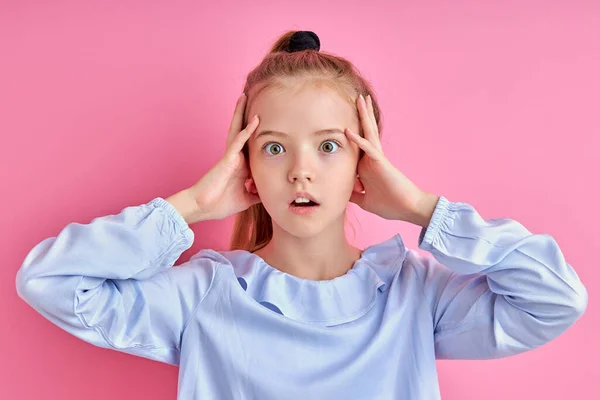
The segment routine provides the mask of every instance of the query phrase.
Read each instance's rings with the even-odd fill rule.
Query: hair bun
[[[317,51],[321,50],[320,49],[320,41],[318,36],[314,32],[310,31],[297,31],[291,36],[289,41],[288,52],[293,52],[305,50],[309,49]]]

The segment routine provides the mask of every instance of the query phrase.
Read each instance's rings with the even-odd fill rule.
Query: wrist
[[[165,199],[167,201],[172,204],[175,209],[180,213],[188,225],[197,222],[210,219],[208,216],[204,215],[196,200],[189,190],[185,189]]]
[[[417,203],[411,217],[409,222],[413,223],[424,228],[428,227],[440,197],[433,194],[425,192],[421,198]]]

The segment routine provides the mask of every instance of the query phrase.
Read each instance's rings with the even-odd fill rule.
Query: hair
[[[244,88],[247,100],[242,126],[246,126],[251,102],[266,88],[278,90],[283,90],[309,84],[321,84],[333,89],[341,94],[355,108],[356,99],[361,93],[364,97],[371,96],[376,121],[381,137],[382,127],[380,109],[374,92],[369,82],[363,78],[355,66],[345,58],[326,52],[310,49],[299,51],[289,52],[290,37],[298,31],[288,31],[277,40],[259,65],[248,74]],[[230,242],[230,250],[242,249],[253,252],[263,247],[269,243],[273,234],[272,220],[262,203],[258,203],[237,214],[235,220]],[[250,162],[247,143],[242,150],[246,160]],[[360,150],[360,158],[364,152]],[[363,135],[361,127],[359,134]]]

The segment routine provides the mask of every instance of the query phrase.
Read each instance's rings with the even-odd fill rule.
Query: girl
[[[547,343],[566,331],[586,310],[588,294],[572,267],[566,262],[556,241],[548,234],[532,234],[518,222],[507,218],[484,220],[471,205],[422,191],[385,158],[379,138],[380,112],[370,86],[347,60],[320,51],[320,41],[312,31],[289,32],[277,41],[269,55],[249,75],[231,122],[225,156],[196,184],[165,199],[159,198],[83,224],[70,223],[55,237],[43,240],[30,251],[16,277],[18,294],[45,317],[75,336],[97,345],[180,366],[178,395],[179,399],[440,399],[435,359],[493,359],[521,353]],[[399,235],[362,250],[350,245],[344,234],[345,211],[349,201],[383,218],[422,225],[418,246],[434,255],[425,257],[405,247]],[[181,266],[170,268],[195,239],[190,224],[238,213],[230,251],[202,250]]]

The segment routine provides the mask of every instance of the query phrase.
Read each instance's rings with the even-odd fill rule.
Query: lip
[[[310,193],[302,191],[297,191],[289,201],[288,204],[292,205],[291,204],[295,199],[299,197],[303,197],[307,198],[312,201],[318,204],[320,203],[315,199],[315,197],[310,194]],[[310,207],[304,207],[307,208],[312,208]]]
[[[300,215],[308,215],[312,214],[317,211],[320,206],[319,205],[313,206],[297,206],[290,204],[289,206],[289,210],[294,213]]]

